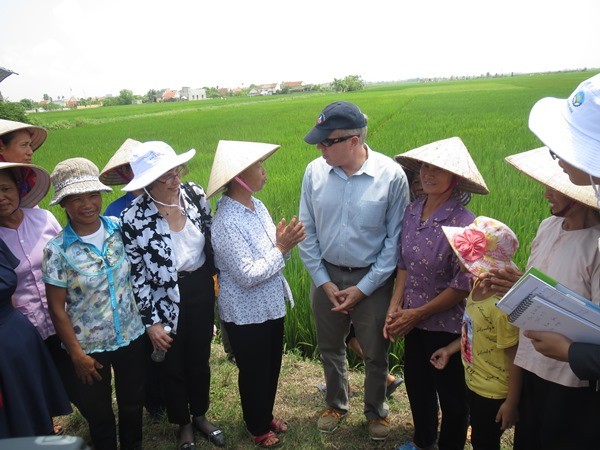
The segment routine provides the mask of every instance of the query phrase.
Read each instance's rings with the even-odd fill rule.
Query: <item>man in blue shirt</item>
[[[369,148],[365,143],[367,131],[367,118],[355,104],[339,101],[328,105],[319,116],[316,124],[304,138],[307,143],[316,145],[322,156],[308,165],[303,178],[300,206],[300,220],[305,224],[307,237],[299,246],[301,258],[312,279],[310,295],[327,387],[326,396],[327,409],[322,413],[317,425],[321,432],[333,432],[348,410],[346,354],[345,339],[352,323],[365,355],[365,379],[364,412],[369,424],[370,438],[383,441],[389,435],[388,408],[385,402],[388,367],[388,342],[384,339],[382,331],[393,287],[393,274],[396,268],[397,246],[403,215],[409,200],[409,190],[406,177],[400,166],[390,158]]]

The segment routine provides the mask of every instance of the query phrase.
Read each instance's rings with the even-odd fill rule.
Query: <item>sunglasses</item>
[[[357,137],[360,135],[347,135],[349,136],[345,136],[336,138],[329,138],[325,139],[322,141],[320,141],[320,144],[325,147],[330,147],[338,143],[343,142],[353,137]]]

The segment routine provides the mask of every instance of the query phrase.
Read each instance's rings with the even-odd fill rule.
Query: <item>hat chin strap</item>
[[[246,190],[252,194],[255,192],[239,177],[235,177],[234,179]]]
[[[600,208],[600,185],[597,184],[594,180],[593,176],[590,173],[589,175],[592,188],[593,187],[598,205]]]
[[[551,212],[552,215],[558,217],[565,217],[566,215],[577,202],[573,200],[570,202],[563,208],[559,211],[555,213]]]

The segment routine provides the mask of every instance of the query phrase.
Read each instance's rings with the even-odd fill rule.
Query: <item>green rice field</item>
[[[337,99],[355,102],[369,117],[368,143],[373,149],[391,156],[434,141],[454,136],[461,136],[491,190],[488,196],[475,196],[468,207],[476,214],[497,218],[513,228],[522,243],[515,260],[521,268],[526,262],[530,243],[541,220],[549,215],[549,208],[543,196],[543,188],[504,162],[504,156],[538,147],[542,144],[529,130],[527,124],[529,111],[536,101],[545,96],[566,97],[584,80],[598,71],[589,71],[427,83],[408,83],[373,85],[362,91],[342,94],[319,93],[125,106],[32,114],[31,120],[50,129],[46,144],[34,154],[34,162],[51,171],[55,164],[68,157],[83,156],[93,161],[101,168],[127,137],[142,141],[164,140],[179,153],[195,147],[197,155],[190,163],[190,173],[186,178],[206,187],[215,150],[220,139],[279,143],[282,148],[267,161],[268,183],[257,195],[268,207],[274,220],[297,214],[302,176],[307,163],[320,155],[317,149],[304,143],[303,138],[324,106]],[[310,280],[295,250],[284,272],[294,291],[296,307],[286,318],[286,345],[312,358],[317,355],[314,328],[308,298]],[[392,365],[401,363],[401,343],[392,347]],[[65,217],[60,207],[51,207],[60,222],[65,223]],[[112,194],[106,195],[105,204],[122,195],[118,187]],[[50,195],[39,206],[47,208]]]

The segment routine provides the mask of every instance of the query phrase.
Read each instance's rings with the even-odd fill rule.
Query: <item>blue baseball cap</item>
[[[316,125],[310,130],[304,138],[305,142],[312,144],[316,144],[327,138],[334,130],[341,129],[359,129],[367,126],[367,121],[364,115],[358,107],[352,103],[344,101],[338,101],[330,104],[321,112],[317,119]]]

